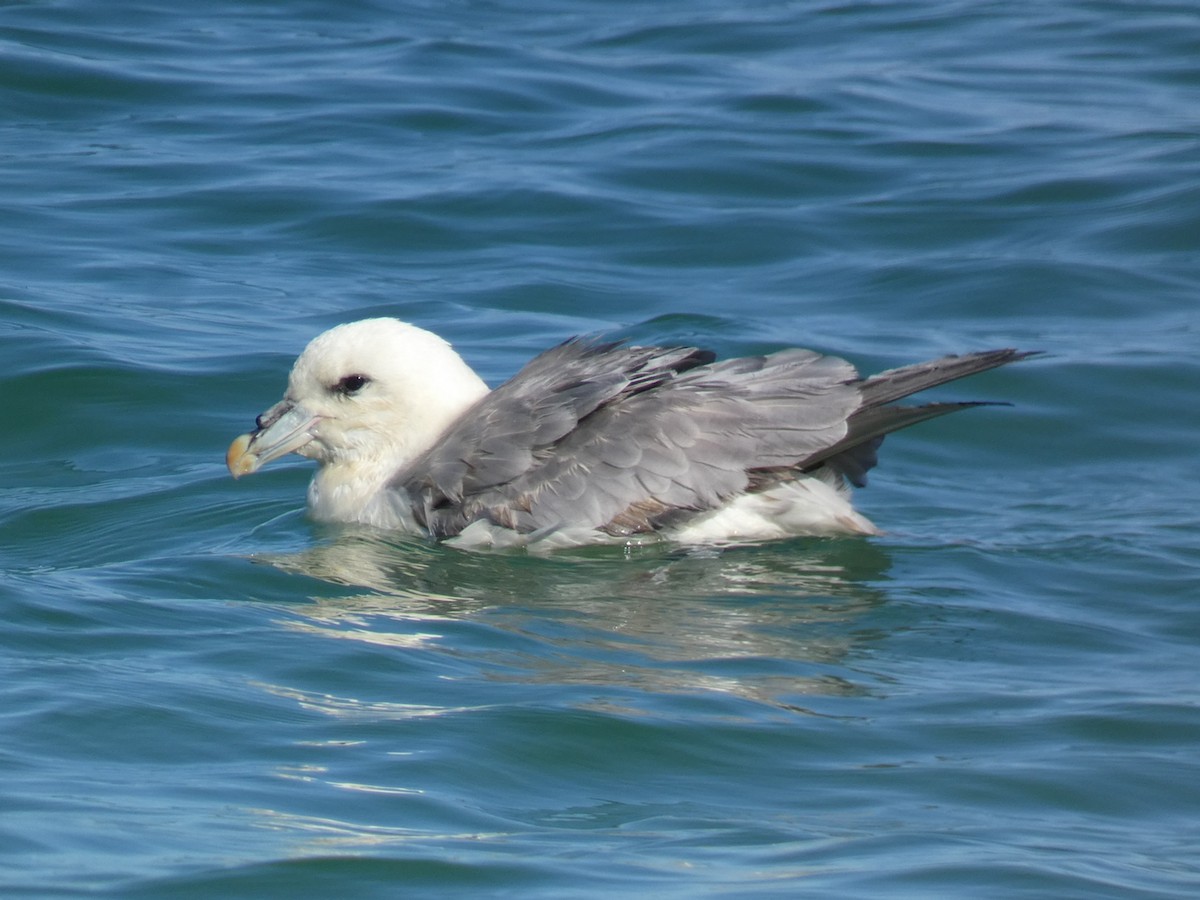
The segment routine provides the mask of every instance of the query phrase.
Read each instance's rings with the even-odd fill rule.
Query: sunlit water
[[[1200,888],[1196,408],[1200,250],[1200,14],[1188,3],[323,3],[67,3],[0,6],[0,396],[5,407],[0,487],[0,893],[7,897],[1145,897],[1194,897]],[[298,460],[234,484],[221,465],[225,444],[279,396],[290,361],[311,336],[337,321],[394,314],[445,335],[494,384],[539,350],[574,333],[608,331],[640,341],[695,342],[731,355],[801,345],[844,355],[866,372],[959,350],[1018,345],[1048,354],[938,393],[1015,404],[963,413],[890,438],[860,506],[888,535],[703,551],[664,545],[531,555],[465,553],[385,534],[313,526],[302,513],[307,466]]]

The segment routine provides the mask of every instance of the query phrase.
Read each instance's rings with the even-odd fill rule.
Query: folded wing
[[[620,535],[654,530],[720,506],[738,494],[764,488],[825,466],[861,485],[885,433],[973,404],[935,404],[910,408],[885,405],[911,393],[1023,357],[1010,350],[947,358],[862,379],[846,361],[801,349],[714,363],[712,353],[694,348],[630,347],[573,340],[545,352],[470,409],[433,448],[397,473],[390,486],[403,491],[415,517],[435,538],[453,536],[478,519],[526,534],[552,531],[563,526],[593,528]]]

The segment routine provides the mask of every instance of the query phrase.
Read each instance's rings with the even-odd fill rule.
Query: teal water
[[[100,3],[0,4],[0,602],[0,895],[7,897],[964,897],[1193,898],[1200,889],[1200,535],[1195,454],[1200,236],[1200,14],[1190,2],[711,3],[217,2],[192,12],[162,1]],[[859,507],[889,533],[880,539],[795,541],[725,550],[599,548],[552,555],[475,554],[307,521],[302,460],[234,484],[221,461],[227,442],[279,396],[291,360],[310,337],[338,321],[393,314],[443,334],[493,383],[567,335],[605,329],[643,341],[689,341],[732,355],[800,345],[844,355],[867,372],[948,352],[1011,345],[1047,354],[941,393],[1015,404],[952,416],[891,438]]]

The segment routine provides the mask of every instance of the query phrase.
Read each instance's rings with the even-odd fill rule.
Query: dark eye
[[[344,377],[333,386],[333,391],[344,396],[353,395],[363,388],[370,380],[368,377],[358,374],[352,374]]]

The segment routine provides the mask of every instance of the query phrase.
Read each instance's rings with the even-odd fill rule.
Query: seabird
[[[448,539],[467,546],[571,545],[662,537],[688,543],[761,540],[804,535],[879,534],[875,526],[852,508],[849,485],[862,487],[886,433],[981,403],[964,402],[897,405],[893,402],[919,391],[1028,357],[1029,353],[1003,349],[950,356],[862,378],[846,360],[803,349],[718,361],[712,352],[694,347],[640,346],[575,337],[538,355],[512,378],[492,391],[442,337],[394,318],[376,318],[340,325],[316,337],[295,362],[284,398],[257,418],[256,429],[233,440],[226,458],[235,479],[292,451],[320,463],[308,491],[308,509],[316,520],[357,523]]]

